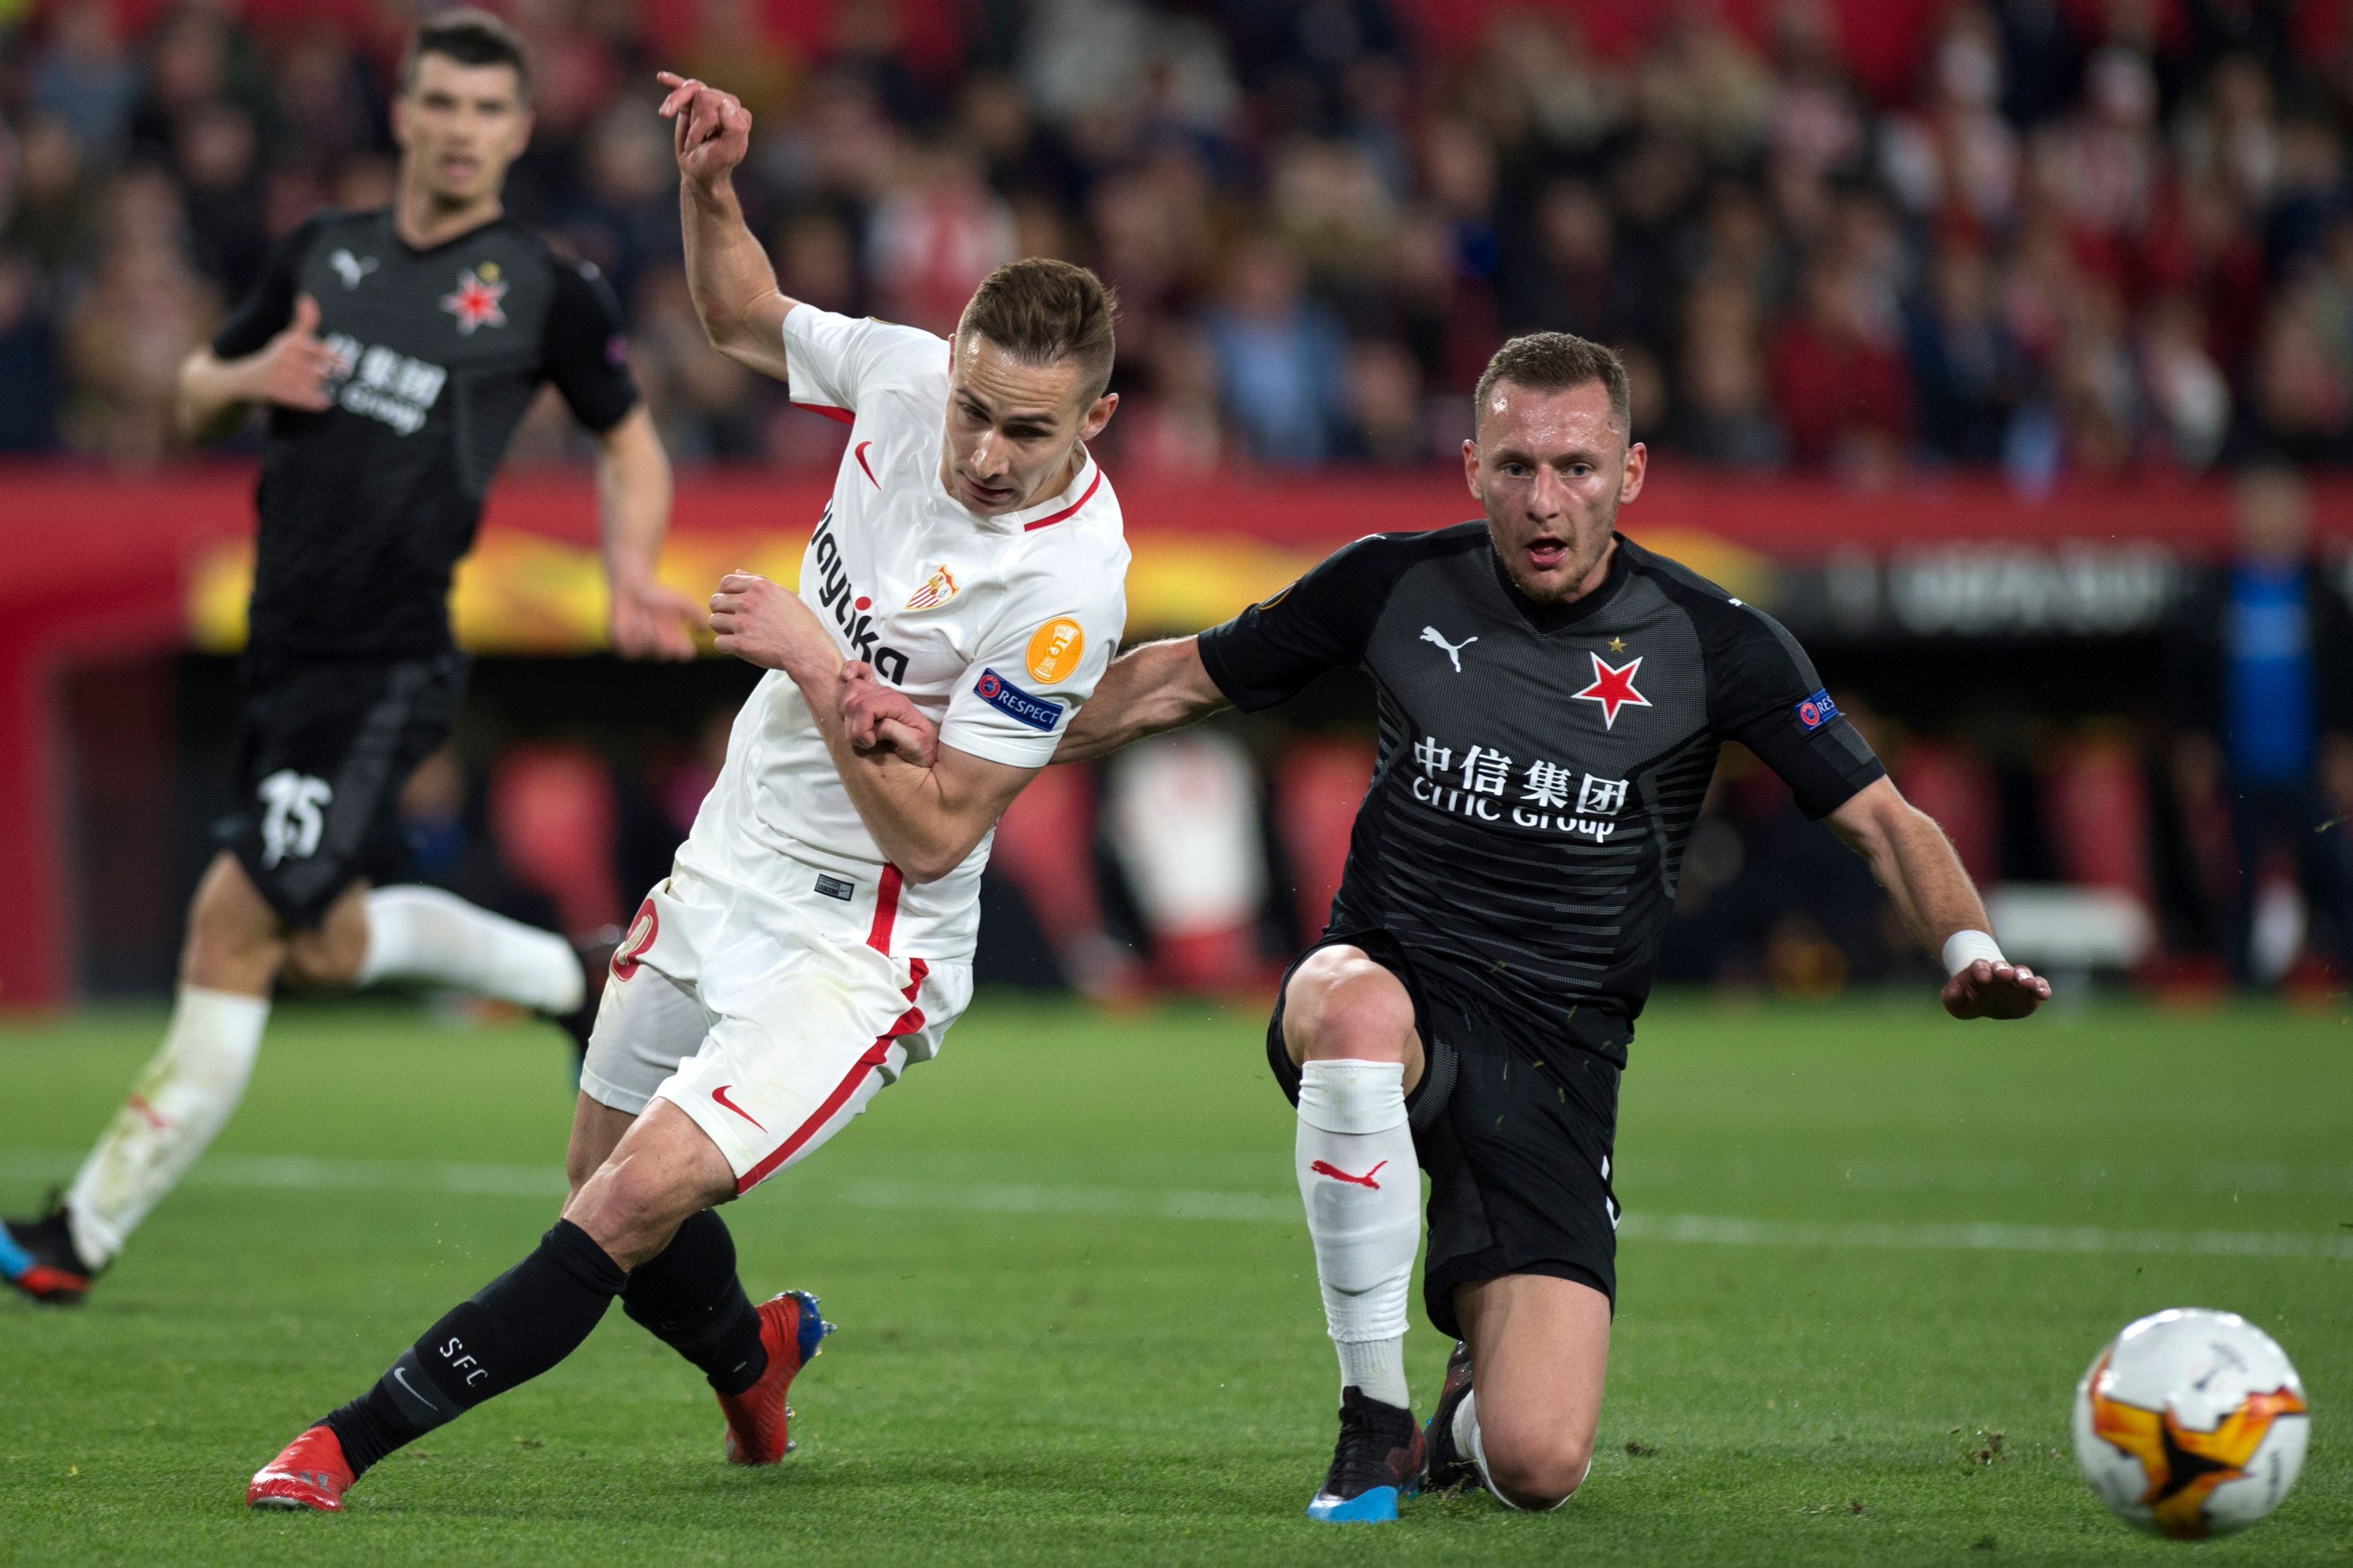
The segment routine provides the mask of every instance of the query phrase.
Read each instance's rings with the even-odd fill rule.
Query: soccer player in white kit
[[[774,1464],[788,1450],[785,1393],[828,1329],[805,1291],[752,1305],[735,1272],[733,1245],[714,1208],[809,1155],[913,1062],[928,1058],[970,998],[979,881],[997,817],[1042,764],[1113,655],[1124,624],[1126,552],[1114,493],[1084,446],[1111,418],[1112,299],[1091,272],[1048,259],[1002,267],[978,288],[951,343],[918,330],[839,317],[785,298],[734,198],[729,173],[747,150],[750,117],[730,94],[670,75],[690,280],[711,341],[735,359],[788,382],[794,401],[849,423],[850,443],[803,562],[798,595],[748,574],[725,577],[711,604],[720,647],[769,669],[736,718],[725,763],[670,876],[648,896],[616,955],[587,1055],[567,1162],[572,1196],[534,1252],[438,1321],[364,1394],[305,1430],[248,1484],[251,1506],[334,1510],[356,1476],[396,1447],[558,1363],[584,1341],[613,1300],[703,1371],[721,1399],[731,1461]],[[939,733],[928,766],[889,743],[860,753],[846,739],[839,697],[845,681],[870,678],[899,689]]]

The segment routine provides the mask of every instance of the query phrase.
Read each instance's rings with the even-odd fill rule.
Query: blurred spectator
[[[897,186],[874,210],[868,235],[869,263],[881,312],[886,318],[948,335],[978,283],[997,266],[1017,258],[1016,230],[1011,209],[983,182],[976,162],[966,149],[942,142],[912,147],[903,154],[908,165]]]
[[[117,31],[114,7],[104,0],[79,0],[56,10],[47,47],[37,54],[32,72],[33,102],[43,113],[56,117],[80,142],[102,155],[111,154],[124,139],[139,89],[137,73]]]
[[[634,299],[640,272],[649,265],[683,258],[677,204],[677,181],[669,131],[645,100],[631,96],[616,102],[596,119],[587,136],[580,189],[560,211],[556,227],[579,257],[602,269],[621,299]]]
[[[2009,418],[2025,391],[2028,371],[1999,312],[1993,269],[1986,255],[1973,244],[1953,243],[1940,247],[1933,261],[1926,295],[1910,314],[1910,343],[1922,438],[1930,448],[1953,462],[1989,465],[2000,458]]]
[[[1249,453],[1261,460],[1280,464],[1314,464],[1332,455],[1343,411],[1345,346],[1337,322],[1326,308],[1304,296],[1297,259],[1272,236],[1254,233],[1237,243],[1228,259],[1226,287],[1219,303],[1208,311],[1207,334],[1218,362],[1225,406]]]
[[[762,456],[762,434],[752,395],[753,373],[712,348],[694,309],[683,269],[665,263],[643,273],[633,302],[629,360],[667,450],[681,461],[706,461],[715,458],[751,459]]]
[[[1787,442],[1769,412],[1767,369],[1754,294],[1737,277],[1726,271],[1704,279],[1691,297],[1686,314],[1678,411],[1665,444],[1702,460],[1737,468],[1767,468],[1778,467],[1787,458]]]
[[[186,355],[206,340],[221,310],[219,296],[186,262],[180,196],[163,170],[146,166],[124,174],[111,197],[108,237],[97,275],[77,302],[67,333],[68,356],[81,393],[69,433],[78,447],[133,465],[153,462],[177,442],[173,415],[178,366]]]
[[[1868,315],[1864,278],[1856,267],[1823,259],[1810,267],[1801,284],[1802,312],[1783,325],[1772,348],[1773,404],[1789,438],[1792,458],[1802,467],[1830,467],[1862,479],[1883,477],[1898,463],[1912,433],[1912,396],[1907,367]]]
[[[227,102],[214,102],[192,110],[184,118],[174,162],[185,193],[189,234],[195,264],[227,300],[241,299],[260,273],[268,250],[258,133],[249,115]]]
[[[68,118],[45,112],[26,123],[19,140],[16,191],[0,232],[0,250],[25,257],[50,274],[89,263],[98,248],[102,208],[101,186],[84,159],[82,142]]]
[[[2177,623],[2173,681],[2183,756],[2176,773],[2201,773],[2200,752],[2218,756],[2237,863],[2225,957],[2241,980],[2268,977],[2284,963],[2256,965],[2253,945],[2259,897],[2276,874],[2302,883],[2308,901],[2333,923],[2338,959],[2353,945],[2353,868],[2343,826],[2349,803],[2330,800],[2323,789],[2323,767],[2353,745],[2353,610],[2313,560],[2308,501],[2302,482],[2291,469],[2270,462],[2245,472],[2236,490],[2237,543],[2232,560],[2183,603]]]
[[[58,393],[56,342],[39,299],[40,280],[33,265],[0,253],[0,454],[40,453],[55,447],[57,439],[55,417]]]
[[[1431,458],[1431,445],[1423,415],[1419,369],[1410,354],[1399,344],[1383,340],[1369,340],[1356,343],[1350,354],[1348,426],[1341,447],[1345,457],[1383,466],[1419,465]]]

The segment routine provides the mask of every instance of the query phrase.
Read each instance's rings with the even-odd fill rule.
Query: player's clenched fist
[[[315,412],[330,408],[333,400],[325,384],[340,367],[337,354],[316,336],[322,315],[315,299],[306,294],[297,297],[292,319],[248,363],[246,399]]]
[[[658,80],[670,90],[658,112],[674,121],[674,152],[682,174],[702,184],[715,181],[729,173],[746,155],[752,117],[734,95],[666,70],[658,74]]]
[[[829,634],[797,595],[757,574],[734,573],[723,577],[712,599],[709,624],[720,650],[763,668],[782,670],[798,683],[829,676],[841,659]]]
[[[839,673],[839,695],[846,735],[854,750],[861,754],[893,753],[918,766],[930,768],[935,762],[937,730],[902,692],[876,679],[872,666],[861,660],[844,663]]]

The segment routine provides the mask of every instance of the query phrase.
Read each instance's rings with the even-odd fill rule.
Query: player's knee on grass
[[[1592,1440],[1573,1436],[1492,1430],[1482,1413],[1480,1437],[1489,1478],[1516,1506],[1537,1512],[1558,1506],[1578,1489],[1589,1470]]]
[[[1293,972],[1283,996],[1284,1042],[1294,1061],[1339,1059],[1401,1062],[1407,1064],[1409,1086],[1419,1075],[1421,1055],[1412,999],[1398,977],[1356,948],[1338,945],[1316,951]]]

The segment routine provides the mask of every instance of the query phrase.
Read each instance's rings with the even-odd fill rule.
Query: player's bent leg
[[[1548,1276],[1519,1274],[1460,1287],[1454,1299],[1471,1352],[1472,1386],[1456,1409],[1451,1426],[1451,1447],[1476,1466],[1490,1490],[1509,1507],[1533,1511],[1556,1508],[1580,1486],[1589,1468],[1605,1382],[1611,1314],[1609,1297],[1587,1285]]]
[[[0,1249],[0,1278],[36,1299],[60,1305],[79,1300],[134,1230],[209,1144],[240,1101],[252,1070],[269,1009],[269,991],[286,952],[282,922],[235,858],[225,851],[209,867],[192,902],[179,990],[163,1044],[81,1166],[65,1198],[40,1220],[9,1222]]]
[[[1403,1356],[1411,1272],[1419,1236],[1419,1178],[1406,1103],[1409,1084],[1420,1077],[1422,1054],[1411,996],[1398,977],[1353,946],[1335,945],[1313,952],[1293,973],[1285,985],[1282,1023],[1284,1043],[1300,1069],[1294,1161],[1327,1319],[1341,1369],[1340,1434],[1330,1471],[1307,1509],[1311,1518],[1331,1521],[1394,1520],[1399,1501],[1418,1489],[1423,1457],[1421,1434],[1411,1417]]]
[[[579,1227],[625,1271],[661,1252],[686,1217],[735,1196],[736,1178],[728,1160],[702,1127],[675,1105],[659,1100],[634,1121],[611,1154],[567,1202],[562,1219]]]
[[[292,931],[288,936],[283,973],[290,981],[310,987],[347,987],[356,984],[370,944],[367,908],[370,890],[365,881],[356,881],[335,897],[315,929]]]
[[[486,910],[438,888],[402,884],[367,891],[354,924],[360,936],[347,973],[348,983],[365,985],[386,980],[422,980],[470,991],[559,1017],[580,1009],[589,980],[575,945],[564,937]]]
[[[1282,1002],[1284,1042],[1295,1065],[1321,1059],[1395,1062],[1404,1066],[1403,1091],[1409,1094],[1421,1079],[1424,1055],[1417,1029],[1413,999],[1397,975],[1356,947],[1338,944],[1317,949],[1299,963],[1285,984]]]
[[[388,1453],[559,1363],[582,1343],[628,1284],[628,1267],[662,1250],[681,1220],[733,1190],[733,1172],[702,1131],[672,1107],[658,1106],[636,1122],[529,1256],[448,1312],[397,1358],[374,1387],[302,1435],[255,1476],[246,1493],[250,1507],[337,1510],[349,1485]]]
[[[584,1090],[578,1096],[566,1153],[567,1203],[605,1163],[636,1120],[638,1113],[604,1104]]]

